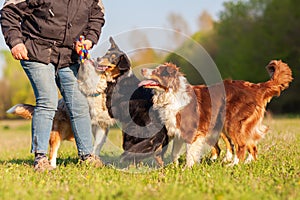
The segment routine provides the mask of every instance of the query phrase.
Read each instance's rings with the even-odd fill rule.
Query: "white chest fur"
[[[186,80],[184,79],[181,83],[179,88],[174,92],[171,88],[167,91],[162,92],[160,91],[156,91],[155,95],[153,96],[154,108],[155,109],[159,111],[160,119],[164,122],[166,127],[168,131],[168,136],[172,138],[175,136],[179,136],[180,138],[180,130],[177,125],[176,114],[183,108],[190,103],[191,99],[191,98],[186,91],[186,83],[185,85]]]

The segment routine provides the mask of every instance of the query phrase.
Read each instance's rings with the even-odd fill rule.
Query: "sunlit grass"
[[[270,126],[270,131],[258,145],[259,155],[258,160],[251,164],[232,167],[225,167],[220,160],[214,162],[210,162],[207,155],[202,162],[191,169],[183,170],[183,162],[178,168],[171,164],[161,169],[152,168],[147,165],[132,166],[121,170],[111,165],[98,169],[81,165],[78,162],[76,148],[72,142],[63,142],[58,155],[58,167],[55,171],[48,173],[37,173],[32,170],[33,156],[29,153],[30,147],[30,121],[0,121],[0,178],[0,199],[219,199],[300,199],[300,151],[299,147],[300,141],[300,118],[275,118],[266,120],[266,124]],[[121,146],[122,142],[120,129],[114,128],[110,132],[107,143],[101,153],[102,158],[114,163],[122,151]]]

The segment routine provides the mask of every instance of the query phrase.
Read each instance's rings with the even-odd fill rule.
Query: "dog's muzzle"
[[[116,67],[116,65],[109,62],[110,61],[106,58],[102,58],[102,59],[96,61],[97,64],[96,69],[98,71],[106,71],[107,69]]]
[[[104,65],[98,65],[95,67],[97,71],[103,72],[107,70],[109,67]]]

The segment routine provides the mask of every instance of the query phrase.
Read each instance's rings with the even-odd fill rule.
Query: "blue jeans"
[[[21,64],[31,83],[36,99],[36,105],[32,120],[32,138],[31,153],[47,153],[50,136],[50,132],[52,128],[53,120],[58,102],[58,94],[57,87],[58,87],[65,101],[70,114],[72,128],[77,146],[79,156],[91,154],[93,149],[92,140],[93,142],[91,123],[88,104],[86,97],[79,91],[78,84],[76,76],[80,65],[76,64],[71,66],[59,69],[57,73],[55,72],[55,68],[53,64],[45,64],[37,62],[22,60]]]

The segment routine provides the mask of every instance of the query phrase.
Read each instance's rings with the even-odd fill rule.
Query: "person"
[[[52,0],[6,0],[1,11],[1,26],[4,38],[14,58],[21,61],[20,62],[31,83],[36,99],[36,105],[32,120],[32,137],[31,152],[35,154],[34,165],[34,169],[38,171],[53,170],[47,157],[48,148],[48,144],[54,116],[57,108],[58,98],[57,88],[59,88],[61,94],[65,101],[70,114],[71,122],[79,157],[82,161],[94,164],[98,167],[102,165],[101,159],[92,154],[92,144],[93,140],[90,115],[86,98],[78,89],[76,75],[80,66],[79,55],[82,46],[89,50],[98,42],[104,22],[104,8],[101,0],[87,0],[83,1],[79,0],[58,1]],[[78,41],[79,36],[84,36],[85,40]]]

